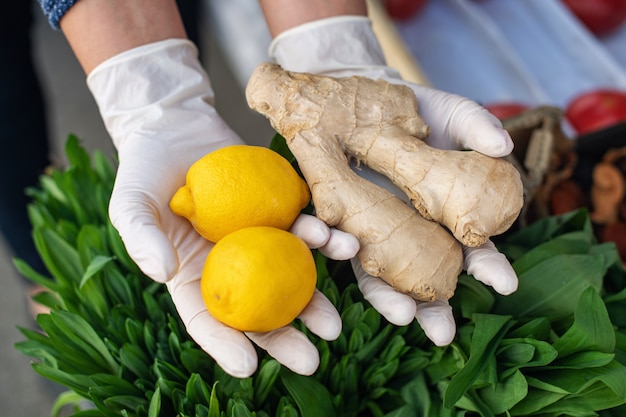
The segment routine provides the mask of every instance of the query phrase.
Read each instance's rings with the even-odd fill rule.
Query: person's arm
[[[305,1],[301,0],[297,1],[289,0],[259,0],[266,21],[272,37],[274,37],[284,31],[304,23],[306,23],[325,18],[343,15],[367,15],[367,10],[365,1],[359,0],[325,0]]]
[[[176,5],[175,0],[80,0],[74,4],[60,20],[60,27],[86,74],[90,73],[97,65],[118,54],[138,46],[171,38],[187,38],[186,33]]]

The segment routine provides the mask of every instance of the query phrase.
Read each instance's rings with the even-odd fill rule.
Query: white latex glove
[[[241,139],[226,125],[213,107],[213,92],[206,73],[199,63],[195,46],[187,40],[173,39],[142,46],[123,53],[102,63],[88,77],[88,85],[98,104],[102,118],[119,153],[119,166],[109,209],[110,219],[121,235],[129,254],[145,274],[158,282],[165,283],[190,336],[230,374],[239,377],[248,377],[257,369],[257,356],[252,341],[295,372],[308,375],[316,370],[320,357],[313,344],[301,333],[289,326],[264,334],[244,334],[220,323],[209,314],[201,297],[200,278],[205,259],[213,245],[197,234],[187,220],[172,213],[168,204],[175,191],[184,184],[187,170],[194,162],[207,153],[224,146],[243,143]],[[359,246],[353,236],[332,230],[313,216],[299,216],[292,230],[312,247],[321,247],[332,256],[345,259],[354,256]],[[325,339],[335,339],[341,332],[340,317],[330,302],[317,291],[312,301],[300,316],[310,330]]]
[[[428,140],[431,146],[443,149],[472,149],[493,157],[500,157],[509,154],[513,148],[513,142],[497,118],[476,103],[463,97],[427,87],[404,82],[396,70],[387,66],[380,46],[373,32],[368,18],[360,16],[342,16],[317,21],[301,25],[282,33],[275,38],[270,46],[270,56],[286,70],[338,77],[357,75],[375,79],[382,78],[392,83],[407,85],[414,91],[418,101],[420,113],[432,130]],[[381,280],[370,276],[363,271],[358,261],[352,261],[362,294],[381,314],[394,324],[406,325],[416,318],[429,338],[437,345],[448,345],[455,336],[456,328],[450,306],[447,302],[417,303],[408,296],[397,292]],[[493,243],[489,242],[478,248],[464,248],[464,268],[477,279],[493,288],[501,294],[508,294],[517,290],[517,276],[504,256],[497,251]],[[387,189],[407,202],[406,196],[386,178],[366,168],[355,169],[358,174]]]

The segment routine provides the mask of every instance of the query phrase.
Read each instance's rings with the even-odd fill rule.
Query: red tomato
[[[626,121],[626,92],[611,90],[595,90],[590,92],[584,93],[576,97],[570,102],[565,110],[565,116],[579,134],[584,134],[607,128],[621,122]]]
[[[499,103],[493,103],[482,106],[484,107],[501,120],[518,115],[530,107],[522,103],[512,102],[501,102]]]
[[[383,0],[383,4],[388,13],[390,17],[398,21],[407,20],[417,14],[423,8],[427,1],[428,0]]]
[[[582,23],[593,33],[598,36],[605,35],[621,26],[626,19],[626,0],[562,0],[563,2]]]

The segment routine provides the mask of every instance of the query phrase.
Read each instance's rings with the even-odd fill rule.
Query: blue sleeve
[[[63,16],[78,0],[38,0],[40,5],[50,24],[54,29],[59,29],[59,22]],[[26,1],[24,0],[17,0],[20,1]]]

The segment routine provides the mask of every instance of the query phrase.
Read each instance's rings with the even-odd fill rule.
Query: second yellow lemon
[[[216,319],[236,329],[243,331],[265,332],[282,327],[292,322],[310,302],[316,286],[316,269],[314,259],[308,246],[298,237],[286,231],[268,227],[249,227],[234,232],[226,236],[218,242],[208,255],[203,271],[201,281],[202,295],[208,310]]]
[[[307,185],[287,160],[271,149],[258,146],[235,145],[222,148],[206,155],[190,167],[186,179],[186,184],[177,191],[170,202],[170,207],[173,212],[186,218],[190,221],[198,233],[208,240],[216,242],[229,233],[245,227],[258,226],[269,226],[285,230],[289,228],[300,212],[310,202],[310,192]]]

